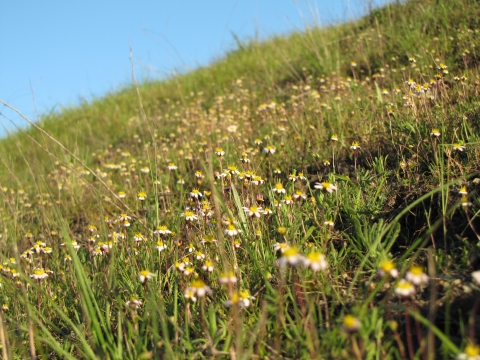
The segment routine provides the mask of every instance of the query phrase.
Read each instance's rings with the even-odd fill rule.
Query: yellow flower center
[[[310,260],[312,262],[317,262],[321,260],[322,254],[319,252],[314,252],[316,251],[309,253],[307,256],[308,260]]]
[[[285,257],[292,257],[298,254],[298,249],[295,247],[290,247],[283,252],[285,253],[283,253]]]
[[[190,285],[193,288],[197,289],[201,289],[205,287],[206,286],[204,282],[202,280],[196,279],[198,280],[193,280]]]
[[[393,262],[389,260],[386,260],[381,262],[380,267],[384,272],[389,272],[395,268]]]
[[[408,290],[412,288],[413,287],[412,283],[411,283],[408,281],[402,281],[397,284],[397,288],[405,290]]]
[[[346,315],[343,320],[343,323],[346,328],[353,328],[355,327],[357,323],[357,319],[354,316],[350,315]]]
[[[36,269],[34,272],[35,275],[40,276],[45,274],[45,273],[44,269]]]
[[[412,275],[419,276],[423,274],[423,269],[421,267],[417,266],[413,266],[410,268],[410,272]]]
[[[465,353],[469,358],[473,358],[479,355],[480,355],[480,347],[478,346],[471,345],[467,345],[465,349]]]

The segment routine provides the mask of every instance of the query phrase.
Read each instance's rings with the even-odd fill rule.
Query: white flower
[[[318,182],[314,185],[314,188],[319,189],[326,191],[330,193],[337,190],[337,187],[327,181],[323,182],[322,183]]]
[[[295,247],[289,247],[289,248],[284,251],[283,250],[282,256],[277,262],[277,263],[280,267],[284,267],[288,264],[294,266],[298,265],[300,263],[304,262],[305,260],[304,256],[300,255],[297,248]]]
[[[405,279],[410,282],[417,286],[426,284],[430,281],[428,275],[424,273],[422,268],[418,266],[412,266],[405,276]]]
[[[397,285],[394,290],[394,293],[399,296],[402,297],[406,298],[411,297],[415,294],[415,289],[412,283],[411,282],[404,279],[401,279]]]
[[[126,305],[127,306],[133,308],[131,309],[136,309],[140,308],[142,304],[142,300],[139,299],[134,296],[133,296],[125,303]]]
[[[40,280],[48,277],[48,275],[46,271],[44,269],[40,268],[35,270],[34,271],[34,272],[30,277],[36,280]]]
[[[258,218],[259,217],[263,214],[263,210],[262,207],[254,206],[252,206],[248,208],[247,207],[243,207],[244,212],[245,211],[247,215],[252,217],[254,216]]]
[[[187,297],[187,293],[193,293],[194,296],[199,297],[203,297],[207,294],[211,294],[212,292],[210,288],[203,281],[199,279],[196,279],[191,282],[189,287],[187,288],[185,292],[185,296]],[[196,300],[191,299],[194,301]]]
[[[396,278],[398,275],[398,271],[395,267],[394,263],[390,260],[385,260],[380,263],[380,267],[378,271],[378,274],[383,277],[384,276],[388,274],[394,278]]]
[[[187,221],[194,221],[198,220],[197,214],[196,216],[195,213],[191,211],[186,211],[181,215],[183,218],[184,216]]]
[[[304,266],[309,267],[315,272],[319,270],[324,270],[328,268],[328,264],[326,260],[326,258],[322,253],[314,251],[314,252],[309,253],[303,260]]]
[[[224,272],[218,280],[219,284],[235,284],[237,283],[237,279],[233,271]]]
[[[147,270],[143,270],[139,272],[139,279],[141,283],[143,283],[147,280],[148,280],[152,279],[155,275]]]
[[[241,231],[234,226],[236,225],[231,224],[230,223],[224,231],[224,233],[228,235],[233,237],[234,236],[238,235]]]

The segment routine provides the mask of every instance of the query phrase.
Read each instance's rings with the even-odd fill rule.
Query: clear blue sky
[[[17,108],[33,121],[37,116],[77,104],[80,99],[91,100],[131,82],[131,66],[128,47],[132,46],[137,77],[154,79],[166,77],[176,71],[184,72],[199,66],[203,66],[235,47],[233,32],[242,40],[255,37],[265,39],[274,34],[284,34],[315,23],[324,24],[358,17],[366,12],[368,0],[195,0],[95,0],[70,1],[52,0],[18,0],[2,2],[0,17],[1,50],[0,63],[0,99]],[[19,117],[1,105],[0,112],[22,126],[25,124]],[[10,129],[14,127],[1,115],[0,123]],[[374,6],[385,3],[385,0],[372,1]],[[6,133],[0,125],[0,136]]]

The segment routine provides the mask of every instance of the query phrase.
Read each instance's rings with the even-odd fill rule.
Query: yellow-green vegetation
[[[171,358],[420,359],[479,359],[479,327],[480,239],[479,202],[480,132],[480,4],[474,0],[415,1],[385,6],[354,22],[243,45],[209,67],[161,82],[145,83],[42,119],[39,124],[0,141],[1,220],[0,331],[2,358],[129,359]]]

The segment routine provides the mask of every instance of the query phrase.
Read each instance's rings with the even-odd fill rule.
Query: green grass
[[[480,268],[478,211],[480,176],[479,40],[480,6],[475,0],[417,1],[389,5],[353,22],[245,44],[210,66],[160,82],[147,82],[41,119],[39,123],[0,140],[1,236],[0,340],[3,358],[83,358],[87,359],[218,358],[449,359],[466,350],[475,353],[480,332],[477,314],[479,289],[470,273]],[[420,272],[429,276],[429,283],[418,286],[402,282],[403,277]],[[271,210],[255,217],[255,206]],[[392,271],[398,278],[378,271]]]

